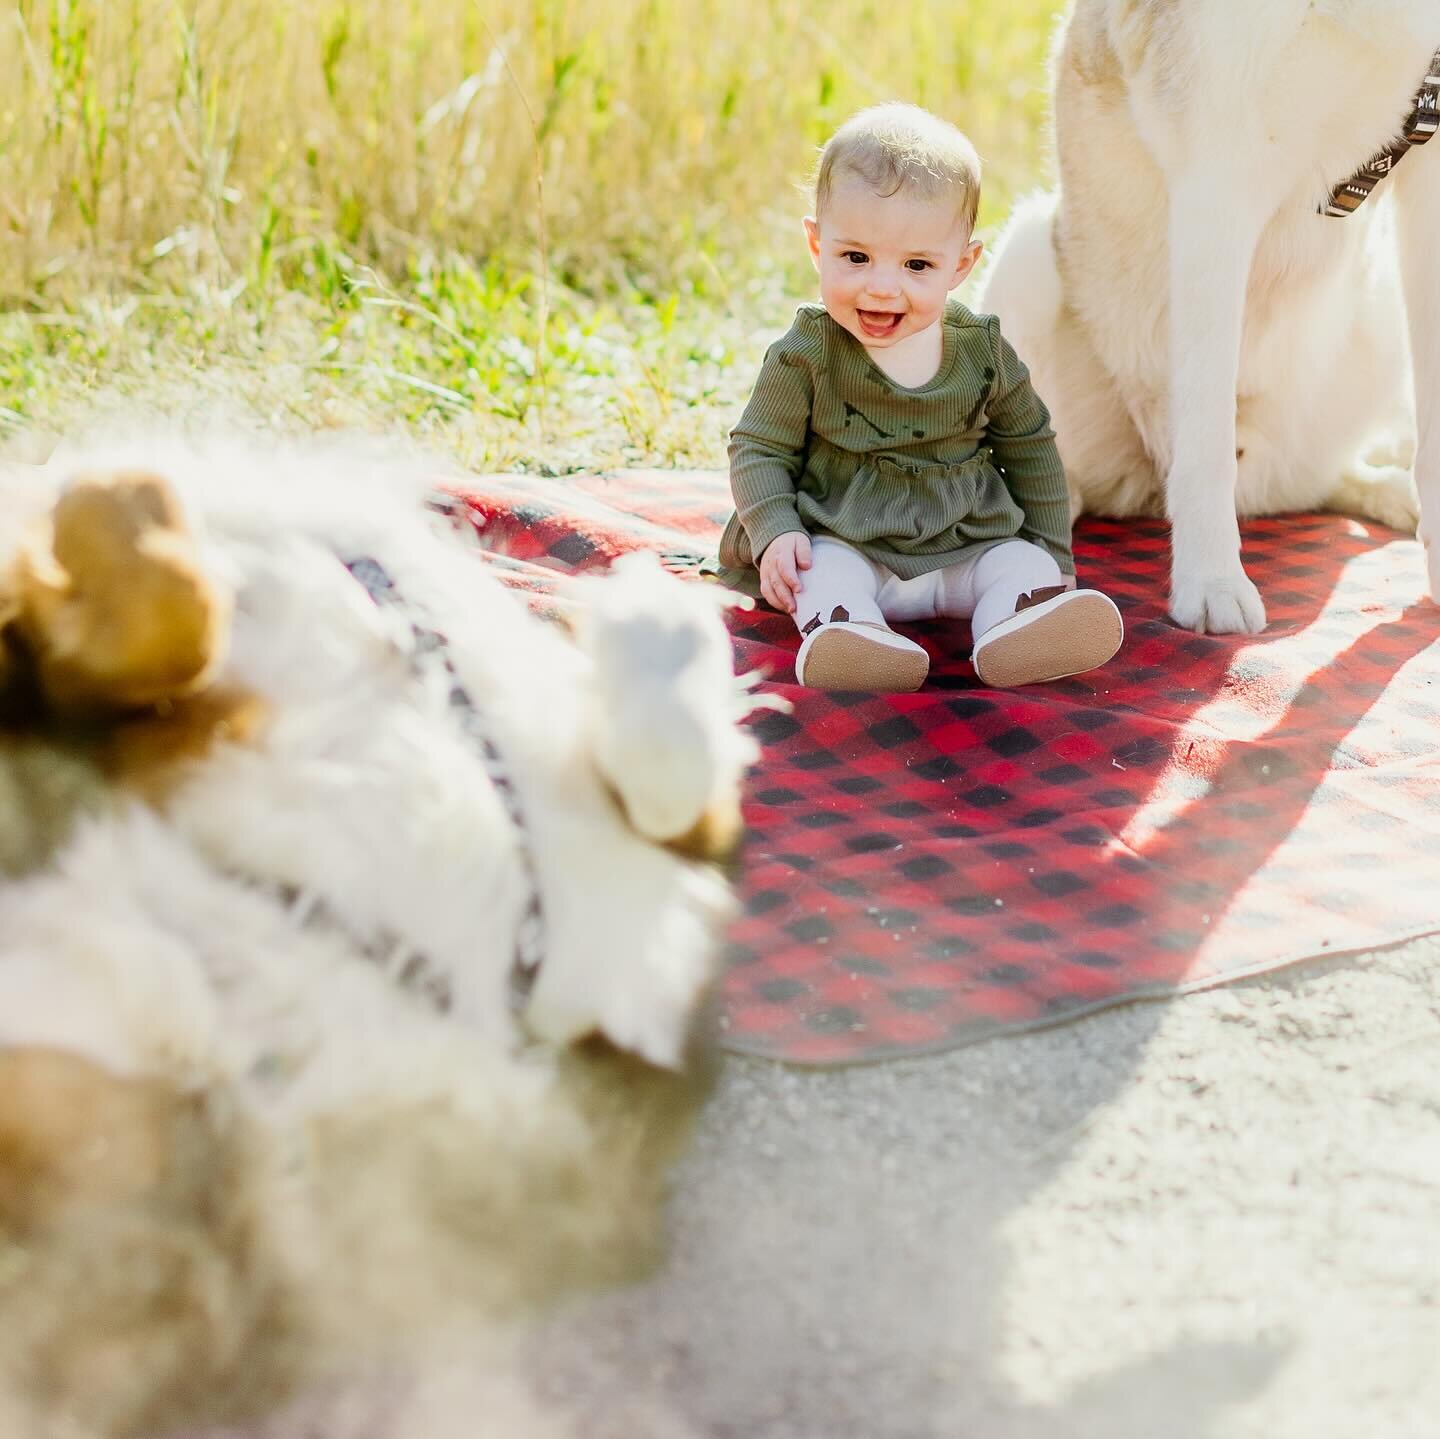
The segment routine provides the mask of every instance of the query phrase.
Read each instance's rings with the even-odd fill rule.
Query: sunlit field
[[[409,427],[482,466],[715,463],[764,343],[810,286],[797,223],[816,144],[853,109],[887,98],[916,100],[969,130],[989,166],[981,230],[991,233],[1016,195],[1046,177],[1045,54],[1059,0],[828,0],[827,4],[741,0],[314,0],[25,0],[0,11],[0,434],[136,408],[188,411],[213,401],[237,417],[285,426]]]

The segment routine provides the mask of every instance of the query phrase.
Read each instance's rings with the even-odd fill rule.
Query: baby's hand
[[[801,532],[789,532],[779,536],[767,546],[760,560],[759,569],[762,594],[771,605],[787,613],[794,613],[800,586],[799,572],[811,567],[811,546],[809,536]]]

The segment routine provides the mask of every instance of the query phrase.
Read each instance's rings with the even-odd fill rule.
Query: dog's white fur
[[[1332,189],[1398,135],[1440,40],[1440,9],[1423,0],[1076,0],[1058,40],[1055,67],[1059,191],[1022,205],[1000,242],[981,303],[999,316],[1051,410],[1078,509],[1121,515],[1166,510],[1173,521],[1171,614],[1186,627],[1217,632],[1257,632],[1265,626],[1264,604],[1241,564],[1237,515],[1327,506],[1413,529],[1417,493],[1432,596],[1440,597],[1440,270],[1433,247],[1440,232],[1440,141],[1415,149],[1357,214],[1341,220],[1316,214]]]
[[[647,557],[573,589],[579,639],[531,615],[422,503],[435,475],[397,475],[396,457],[332,448],[265,449],[231,438],[199,446],[149,441],[64,451],[42,471],[0,471],[1,543],[9,545],[70,473],[140,466],[170,478],[203,536],[207,567],[235,591],[234,630],[221,681],[259,695],[269,716],[258,744],[222,744],[186,771],[159,813],[123,796],[81,826],[46,871],[0,888],[0,1056],[52,1048],[126,1082],[153,1080],[196,1101],[207,1143],[229,1158],[191,1166],[219,1194],[204,1212],[195,1263],[210,1262],[203,1336],[150,1333],[131,1311],[140,1302],[101,1253],[92,1291],[71,1283],[99,1219],[48,1236],[18,1291],[0,1261],[0,1404],[32,1402],[25,1369],[64,1341],[104,1375],[83,1378],[80,1408],[105,1433],[125,1433],[166,1406],[143,1388],[207,1383],[205,1366],[246,1351],[259,1297],[278,1293],[309,1316],[297,1333],[334,1335],[367,1310],[416,1314],[467,1291],[526,1297],[525,1265],[541,1252],[583,1269],[575,1250],[621,1246],[628,1229],[652,1223],[644,1113],[626,1114],[624,1094],[573,1087],[562,1046],[593,1033],[657,1066],[679,1066],[732,897],[719,870],[666,848],[714,806],[732,804],[755,745],[736,725],[751,700],[734,675],[716,592],[667,577]],[[528,893],[512,823],[448,705],[444,677],[413,665],[409,623],[371,603],[336,555],[378,558],[415,611],[447,636],[456,672],[482,709],[518,790],[544,910],[544,962],[517,1023],[506,999],[517,926]],[[441,1014],[402,979],[416,960],[453,990],[454,1009]],[[117,1314],[136,1334],[84,1340],[91,1311]],[[161,1248],[185,1225],[161,1213],[141,1228]],[[134,1367],[114,1394],[106,1386],[121,1355]]]
[[[271,713],[263,746],[225,746],[187,778],[167,804],[170,823],[217,867],[320,901],[364,942],[393,936],[405,955],[420,953],[455,986],[457,1017],[500,1043],[512,1037],[505,1001],[514,933],[526,892],[517,851],[518,835],[448,707],[443,682],[419,683],[412,674],[407,620],[377,608],[341,567],[337,554],[379,557],[409,605],[446,634],[453,666],[483,712],[516,783],[545,910],[545,959],[524,1017],[530,1033],[561,1044],[593,1031],[661,1066],[678,1062],[696,994],[709,976],[710,937],[728,899],[714,870],[685,862],[654,842],[682,835],[717,797],[734,791],[756,749],[735,723],[751,701],[734,678],[715,591],[682,585],[640,555],[579,590],[581,643],[530,613],[421,507],[431,476],[409,485],[372,463],[283,450],[260,456],[229,443],[170,453],[151,439],[133,446],[67,450],[49,468],[58,475],[143,464],[170,477],[204,533],[210,567],[238,592],[230,655],[219,681],[259,694]],[[625,747],[614,738],[628,720],[651,744]]]

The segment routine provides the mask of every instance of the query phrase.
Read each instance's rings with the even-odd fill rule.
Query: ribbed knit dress
[[[1047,410],[994,316],[977,316],[952,299],[944,312],[942,360],[933,380],[915,389],[897,385],[869,359],[863,346],[817,304],[801,306],[789,331],[769,348],[745,412],[729,437],[730,480],[736,508],[721,538],[718,559],[705,567],[730,586],[758,595],[756,560],[774,538],[792,531],[844,540],[905,580],[956,562],[963,555],[1019,537],[1045,548],[1066,574],[1074,574],[1066,484]]]

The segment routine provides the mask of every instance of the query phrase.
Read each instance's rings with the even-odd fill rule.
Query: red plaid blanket
[[[1343,517],[1303,514],[1246,524],[1245,560],[1266,599],[1271,625],[1262,637],[1201,637],[1179,629],[1164,615],[1168,535],[1160,522],[1082,521],[1075,539],[1081,575],[1110,592],[1125,613],[1128,640],[1115,662],[1095,674],[1019,691],[987,691],[974,680],[965,625],[916,627],[934,660],[927,688],[912,696],[826,695],[793,686],[794,625],[784,615],[738,612],[732,624],[740,669],[766,668],[796,708],[758,721],[765,756],[751,783],[742,887],[746,910],[730,937],[721,1038],[733,1050],[820,1065],[936,1050],[1144,996],[1203,986],[1319,954],[1355,951],[1440,929],[1440,609],[1426,603],[1417,543]],[[550,480],[513,475],[477,480],[463,494],[483,542],[514,581],[542,590],[554,574],[603,567],[619,551],[650,547],[684,571],[712,548],[730,503],[723,475],[709,473],[637,472]]]

